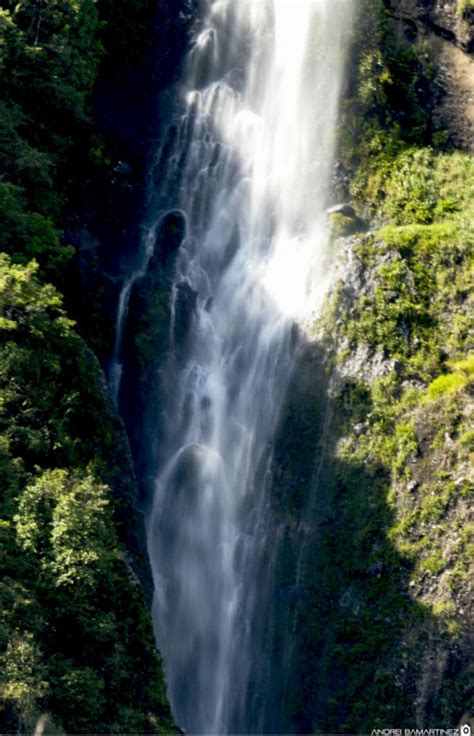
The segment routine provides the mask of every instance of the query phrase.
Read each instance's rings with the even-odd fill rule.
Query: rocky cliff
[[[441,91],[437,112],[444,123],[452,132],[458,146],[473,151],[474,141],[474,30],[474,8],[471,3],[460,0],[387,0],[386,4],[394,24],[398,38],[406,43],[415,45],[429,55],[437,73]]]
[[[453,727],[472,718],[473,607],[472,442],[473,387],[472,320],[473,168],[470,111],[473,77],[462,70],[472,68],[472,16],[467,8],[463,15],[455,3],[391,2],[380,16],[377,3],[366,3],[354,41],[354,61],[343,111],[336,193],[352,204],[333,208],[331,214],[335,258],[332,286],[324,310],[302,348],[276,445],[273,495],[280,550],[277,560],[271,648],[276,689],[274,708],[287,731],[369,732],[374,728]]]

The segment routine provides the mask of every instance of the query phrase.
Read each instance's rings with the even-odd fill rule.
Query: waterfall
[[[324,293],[328,259],[327,211],[332,173],[335,133],[347,37],[351,23],[351,0],[217,0],[206,4],[184,72],[181,109],[157,158],[156,221],[168,211],[181,210],[186,222],[186,236],[176,257],[175,283],[187,283],[198,296],[185,354],[173,363],[173,390],[167,401],[167,431],[160,439],[162,463],[157,472],[153,506],[148,519],[149,550],[156,590],[154,616],[158,645],[164,657],[171,704],[177,722],[190,733],[258,732],[263,726],[265,694],[265,611],[274,548],[268,498],[271,481],[272,444],[294,359],[298,336],[311,322]],[[126,311],[127,294],[123,296],[122,311]]]
[[[150,260],[153,254],[155,242],[155,234],[153,230],[149,230],[143,239],[141,250],[139,254],[139,265],[133,269],[131,273],[124,283],[120,292],[118,305],[114,346],[111,363],[109,368],[108,381],[111,394],[115,404],[118,405],[123,371],[123,364],[121,358],[122,347],[130,297],[133,288],[137,281],[145,275]]]

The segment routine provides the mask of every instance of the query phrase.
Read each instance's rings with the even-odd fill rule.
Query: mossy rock
[[[349,216],[340,212],[334,212],[329,215],[330,219],[330,231],[332,239],[344,237],[348,237],[362,231],[363,229],[363,225],[360,219],[356,216]]]

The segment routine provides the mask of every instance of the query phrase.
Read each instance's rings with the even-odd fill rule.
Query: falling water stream
[[[264,727],[265,693],[265,610],[273,548],[272,531],[268,513],[268,494],[271,482],[272,445],[294,358],[299,331],[310,325],[324,292],[328,260],[327,211],[332,172],[335,132],[352,0],[218,0],[205,4],[184,74],[181,111],[162,150],[156,220],[171,210],[182,211],[187,232],[176,259],[176,283],[187,283],[198,295],[185,358],[175,364],[174,387],[168,400],[166,436],[161,438],[163,462],[157,474],[153,507],[148,520],[149,549],[156,589],[154,616],[158,645],[164,657],[170,698],[176,721],[188,732],[204,734],[258,732]],[[145,270],[150,247],[144,247],[144,262],[132,279]],[[116,360],[114,392],[118,392],[120,365]],[[124,314],[129,291],[124,290],[121,307]]]

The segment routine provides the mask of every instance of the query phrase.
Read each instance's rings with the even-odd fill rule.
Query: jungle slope
[[[133,4],[94,0],[0,3],[0,612],[0,732],[31,733],[39,719],[48,733],[176,733],[167,702],[161,661],[155,647],[148,607],[151,587],[137,487],[125,430],[111,401],[100,364],[83,338],[103,357],[111,352],[114,300],[100,271],[101,251],[108,249],[108,261],[113,260],[113,234],[126,225],[116,216],[108,244],[96,241],[85,257],[75,250],[85,246],[66,235],[98,220],[128,194],[138,209],[139,198],[129,181],[116,183],[118,158],[127,148],[126,136],[94,121],[93,95],[100,82],[102,96],[122,77],[139,75],[142,54],[161,40],[158,56],[171,74],[174,58],[165,43],[166,34],[181,50],[187,21],[180,8],[141,0]],[[92,280],[84,290],[84,257],[101,288]]]

